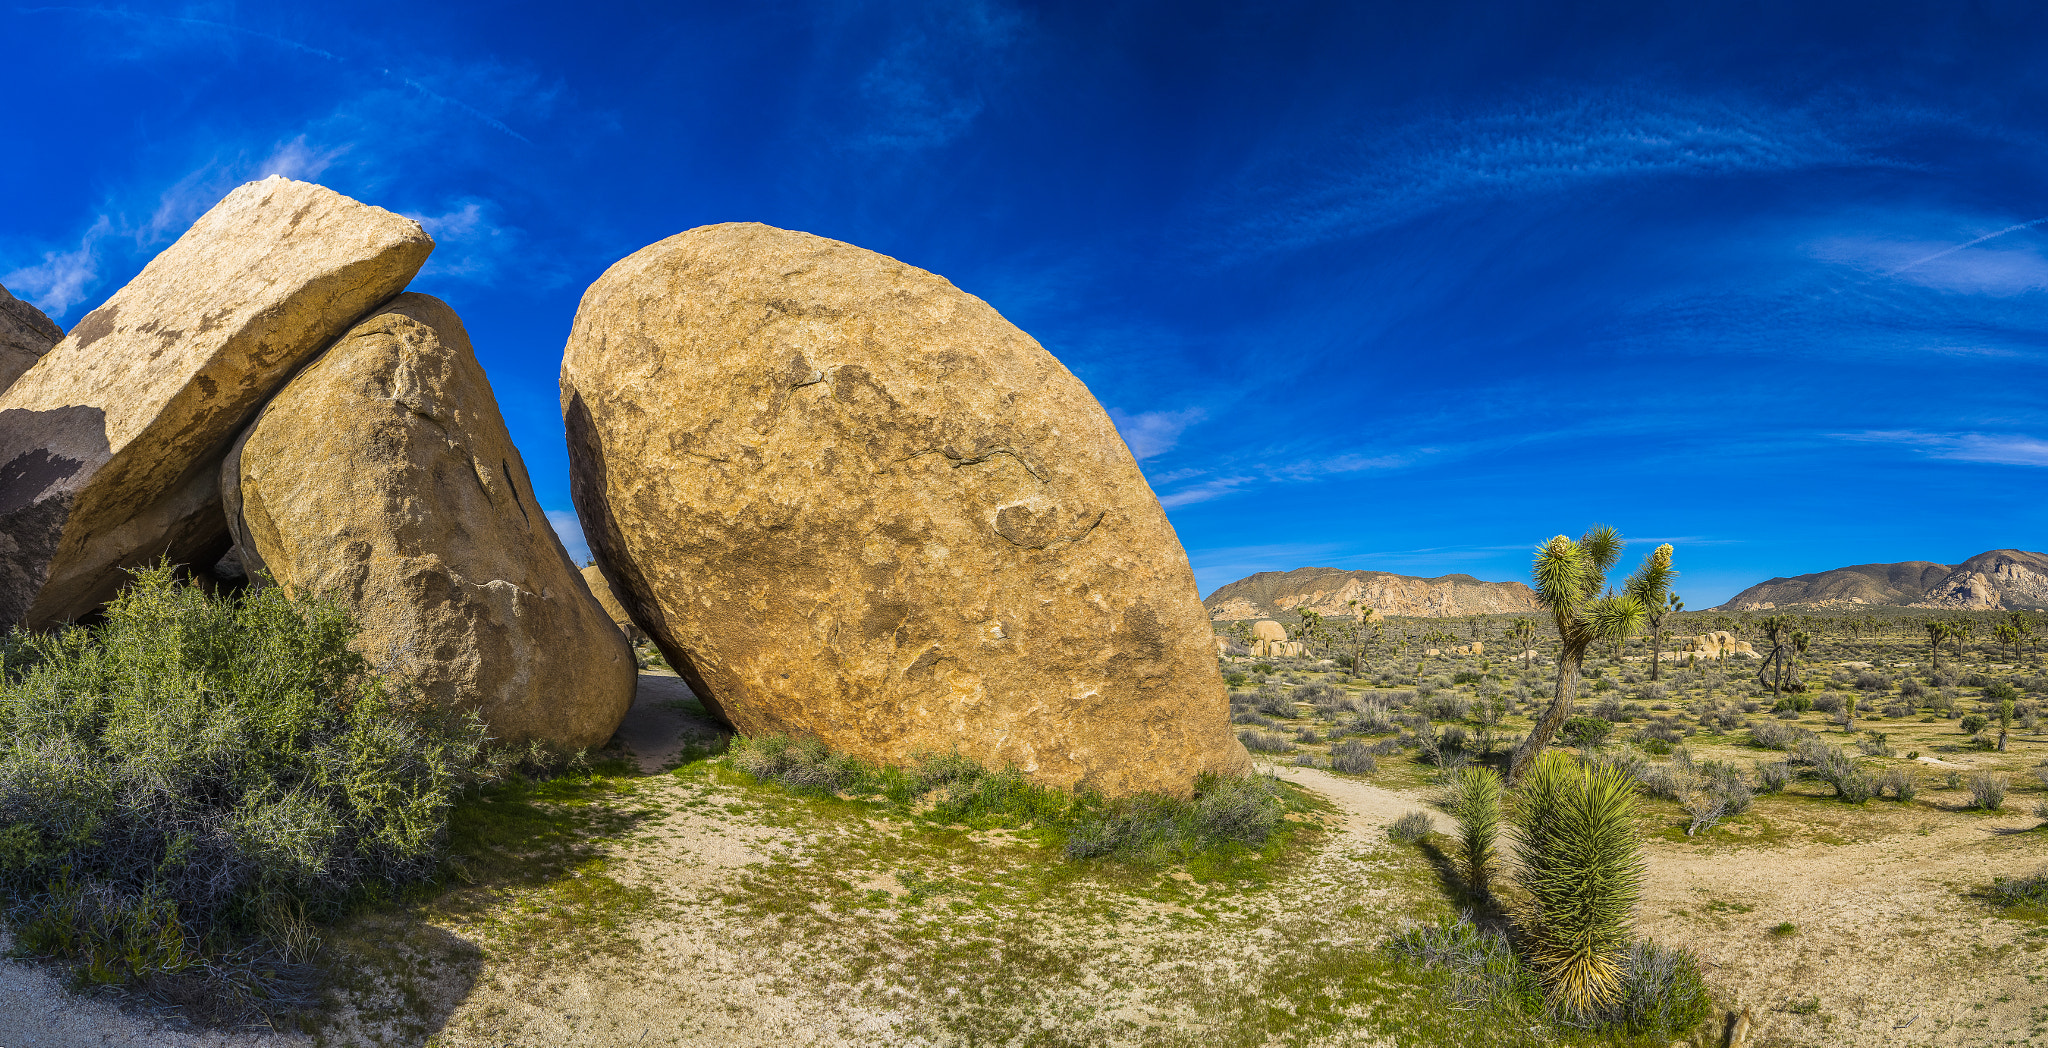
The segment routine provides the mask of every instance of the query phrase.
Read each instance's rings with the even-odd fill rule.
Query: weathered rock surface
[[[587,586],[606,614],[630,642],[638,641],[644,634],[632,620],[630,615],[618,600],[600,567],[593,564],[582,568],[581,574]]]
[[[1386,615],[1417,617],[1448,617],[1478,614],[1535,612],[1541,609],[1533,590],[1518,582],[1486,582],[1462,573],[1427,579],[1374,571],[1304,568],[1286,572],[1261,572],[1218,588],[1203,603],[1214,621],[1265,617],[1305,609],[1330,617],[1354,617],[1359,613],[1353,601],[1375,611],[1366,621],[1377,621]]]
[[[38,365],[0,395],[0,623],[40,627],[93,612],[126,581],[123,569],[167,555],[180,562],[211,564],[229,544],[218,488],[220,458],[257,410],[297,368],[372,307],[402,290],[433,248],[418,223],[316,186],[272,177],[234,190],[103,306],[86,316]]]
[[[64,337],[61,328],[34,306],[13,296],[4,286],[0,286],[0,392],[9,387]]]
[[[1669,654],[1681,657],[1692,655],[1711,660],[1732,657],[1760,658],[1751,642],[1741,640],[1733,633],[1726,631],[1714,631],[1709,633],[1693,636],[1677,636],[1669,638],[1671,646]]]
[[[1262,620],[1252,624],[1250,654],[1254,657],[1299,657],[1305,653],[1304,645],[1299,642],[1288,640],[1285,629],[1280,623],[1270,620]]]
[[[562,390],[577,510],[619,596],[701,698],[743,733],[809,736],[867,759],[898,763],[918,751],[957,751],[991,765],[1014,763],[1039,782],[1105,791],[1187,790],[1198,772],[1247,772],[1250,759],[1229,730],[1227,697],[1185,554],[1125,445],[1089,391],[1037,343],[943,278],[848,244],[753,223],[701,227],[651,246],[616,264],[585,293],[564,355]]]
[[[2048,554],[2001,548],[1981,553],[1955,566],[1922,561],[1859,565],[1787,578],[1775,578],[1745,589],[1720,607],[1724,610],[1765,610],[1800,607],[1822,608],[1867,605],[1986,610],[2007,609],[2048,609]]]
[[[633,700],[637,670],[628,644],[592,595],[546,519],[458,316],[438,299],[408,292],[360,322],[278,393],[230,454],[222,470],[222,493],[244,565],[265,568],[293,591],[333,594],[352,610],[363,629],[356,646],[372,661],[445,709],[479,710],[497,738],[514,743],[536,740],[564,750],[604,745]]]

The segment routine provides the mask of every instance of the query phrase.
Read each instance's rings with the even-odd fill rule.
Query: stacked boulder
[[[242,535],[242,563],[269,567],[279,583],[341,599],[366,627],[357,644],[378,666],[450,708],[481,710],[499,738],[572,748],[604,742],[631,698],[630,656],[547,526],[458,322],[444,305],[403,292],[434,246],[416,222],[312,185],[274,177],[237,188],[0,394],[0,624],[42,628],[91,615],[116,593],[130,568],[163,558],[210,566]],[[234,449],[253,475],[223,463]],[[585,674],[588,687],[549,690]]]
[[[984,303],[931,273],[847,244],[752,223],[692,229],[615,263],[583,296],[560,376],[576,508],[618,599],[707,706],[743,733],[806,736],[865,759],[899,764],[923,752],[957,752],[991,766],[1014,765],[1040,783],[1120,794],[1149,790],[1187,793],[1200,773],[1244,774],[1250,759],[1228,728],[1228,700],[1187,559],[1130,453],[1089,391],[1040,346]]]

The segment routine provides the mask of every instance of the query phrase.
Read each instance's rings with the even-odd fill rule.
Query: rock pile
[[[1298,657],[1306,653],[1302,642],[1288,640],[1285,628],[1275,620],[1260,620],[1252,625],[1251,656],[1256,657]]]
[[[442,301],[405,290],[434,246],[416,222],[313,185],[274,178],[237,188],[69,334],[0,291],[0,511],[0,625],[45,628],[95,613],[135,567],[164,557],[205,570],[210,584],[278,584],[342,602],[362,628],[354,644],[381,670],[442,709],[478,712],[501,741],[577,750],[611,738],[635,693],[634,635],[644,629],[711,710],[745,733],[807,735],[854,756],[896,764],[927,752],[955,752],[1059,787],[1186,793],[1202,773],[1246,774],[1251,762],[1232,732],[1215,639],[1175,533],[1108,417],[1077,378],[986,304],[931,274],[847,244],[754,224],[702,227],[647,248],[613,266],[583,297],[560,375],[575,501],[601,565],[578,571],[549,525],[459,317]],[[1302,654],[1270,621],[1252,648],[1266,655]]]
[[[547,526],[454,313],[424,295],[399,298],[434,246],[416,222],[315,186],[274,177],[237,188],[0,394],[0,624],[42,628],[91,614],[119,589],[128,568],[166,557],[183,564],[212,565],[240,534],[242,563],[271,570],[281,583],[339,598],[365,627],[356,644],[376,664],[447,708],[480,710],[499,738],[576,748],[605,742],[632,697],[632,659]],[[2,303],[11,332],[52,333]]]
[[[1695,655],[1700,658],[1712,660],[1730,657],[1760,658],[1750,642],[1741,641],[1732,633],[1725,631],[1716,631],[1695,636],[1672,637],[1673,653],[1680,656]]]
[[[805,735],[864,758],[896,764],[920,752],[956,751],[989,765],[1014,764],[1040,783],[1120,794],[1143,790],[1187,791],[1200,772],[1244,773],[1250,760],[1229,729],[1227,697],[1188,561],[1128,450],[1089,391],[1040,346],[982,302],[932,274],[848,244],[751,223],[697,228],[646,248],[611,267],[584,295],[564,356],[561,385],[577,511],[618,598],[707,705],[743,733]]]

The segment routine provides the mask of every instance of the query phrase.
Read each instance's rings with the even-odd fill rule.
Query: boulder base
[[[633,701],[637,672],[628,644],[599,607],[547,521],[458,317],[438,299],[409,292],[358,324],[279,392],[228,458],[221,483],[243,564],[296,591],[331,594],[348,606],[363,628],[357,646],[371,661],[443,708],[479,711],[497,739],[519,745],[532,740],[569,750],[602,746]]]
[[[1123,794],[1149,789],[1185,793],[1200,772],[1246,773],[1250,759],[1232,734],[1212,637],[1184,552],[1123,442],[1088,390],[1033,340],[940,277],[844,243],[755,224],[702,227],[649,247],[614,265],[584,296],[567,347],[561,380],[577,511],[617,593],[701,699],[743,733],[809,736],[866,759],[899,763],[918,753],[956,751],[989,765],[1015,764],[1040,783]]]
[[[38,364],[0,395],[0,623],[40,627],[93,612],[126,581],[125,569],[167,555],[179,562],[211,565],[229,545],[217,481],[222,455],[251,417],[298,367],[374,306],[402,290],[433,248],[418,223],[313,185],[271,178],[233,191],[105,304],[82,319]]]

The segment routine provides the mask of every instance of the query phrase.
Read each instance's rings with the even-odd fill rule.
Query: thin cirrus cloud
[[[1161,484],[1204,478],[1158,496],[1161,506],[1170,508],[1215,500],[1261,484],[1314,482],[1334,475],[1373,470],[1393,470],[1413,465],[1421,455],[1435,454],[1435,449],[1418,449],[1416,453],[1376,455],[1345,454],[1328,458],[1300,460],[1282,465],[1233,470],[1227,474],[1217,475],[1197,470],[1178,470],[1155,479]]]
[[[1810,249],[1817,260],[1859,270],[1877,279],[1900,281],[1942,292],[2006,297],[2048,289],[2048,257],[2039,238],[2028,235],[2027,242],[2011,243],[2040,223],[2036,221],[2009,226],[1960,244],[1864,237],[1835,237],[1815,242]],[[1995,238],[2006,238],[2008,242],[1986,245]]]
[[[592,558],[590,550],[578,516],[571,510],[546,510],[545,516],[555,533],[574,562],[579,565]]]
[[[1208,417],[1202,408],[1191,408],[1179,411],[1154,411],[1131,414],[1112,408],[1107,412],[1135,458],[1141,462],[1170,450],[1176,445],[1183,431]]]
[[[436,250],[422,271],[423,275],[462,280],[487,285],[494,283],[504,265],[518,253],[524,238],[522,231],[499,221],[499,208],[490,201],[465,197],[440,214],[406,213],[406,217],[413,218],[434,238]]]
[[[2006,435],[1971,433],[1944,434],[1904,430],[1839,434],[1839,438],[1855,442],[1889,444],[1916,449],[1933,458],[2017,466],[2048,466],[2048,441],[2024,435]]]
[[[1822,165],[1885,163],[1859,144],[1865,129],[1892,126],[1911,114],[1874,110],[1850,99],[1832,99],[1797,108],[1756,105],[1732,98],[1697,97],[1644,91],[1611,90],[1558,97],[1536,97],[1488,112],[1423,118],[1395,127],[1356,127],[1330,148],[1322,134],[1312,143],[1285,142],[1248,168],[1218,209],[1237,218],[1225,224],[1240,252],[1300,249],[1406,222],[1446,208],[1557,192],[1574,186],[1651,176],[1722,175],[1795,170]]]

